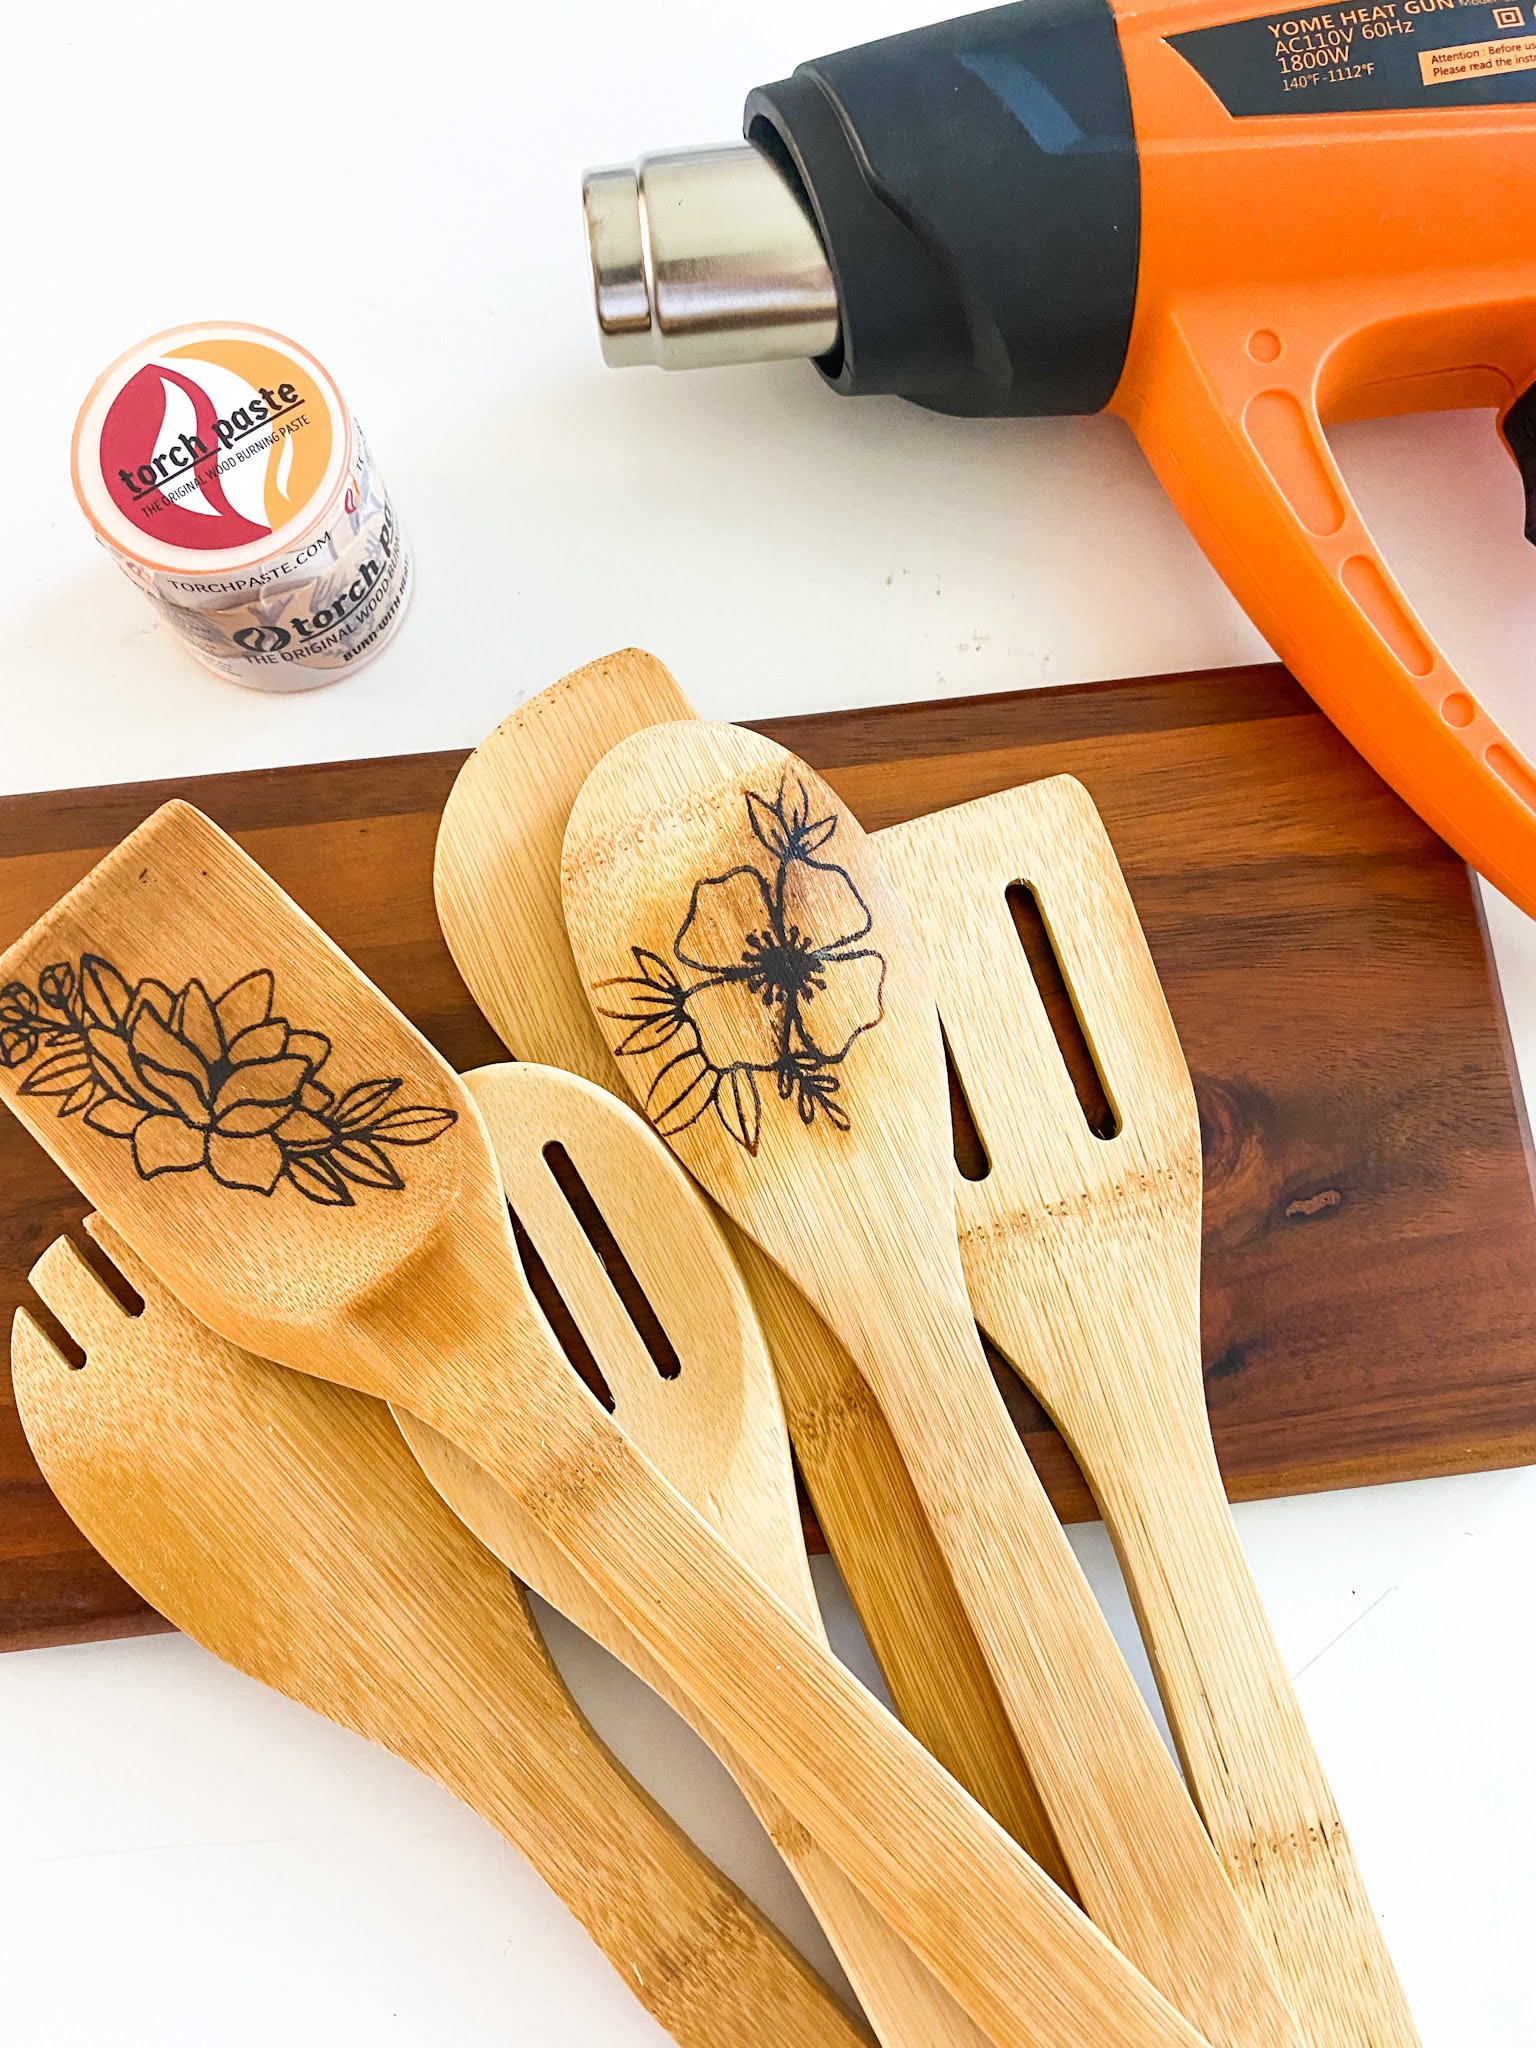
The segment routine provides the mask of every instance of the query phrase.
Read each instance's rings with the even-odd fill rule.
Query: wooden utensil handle
[[[829,1938],[884,2048],[989,2048],[983,2035],[787,1809],[707,1722],[690,1699],[508,1492],[451,1442],[409,1414],[396,1415],[407,1444],[444,1500],[492,1554],[650,1686],[714,1751],[734,1779],[787,1864]],[[850,2048],[857,2029],[840,2015],[825,2044]]]
[[[1418,2036],[1228,1506],[1202,1400],[1177,1398],[1174,1389],[1199,1385],[1198,1351],[1144,1377],[1169,1395],[1153,1409],[1115,1404],[1112,1445],[1104,1441],[1107,1411],[1089,1398],[1058,1400],[1055,1418],[1087,1475],[1115,1544],[1189,1784],[1224,1866],[1271,1953],[1286,2000],[1312,2048],[1417,2048]]]
[[[717,1754],[783,1858],[820,1923],[859,1998],[882,2048],[991,2048],[987,2038],[781,1801],[715,1730],[627,1629],[616,1623],[605,1632],[615,1653],[665,1700]]]
[[[353,1327],[353,1368],[412,1387],[410,1410],[456,1443],[510,1490],[618,1616],[1000,2048],[1174,2048],[1197,2048],[1199,2037],[930,1756],[724,1546],[610,1424],[590,1395],[573,1398],[573,1378],[544,1326],[508,1292],[509,1241],[494,1259],[467,1253],[463,1238],[446,1239],[417,1268],[418,1297],[433,1313],[407,1333],[380,1306],[377,1328],[360,1314]],[[494,1365],[498,1329],[518,1403],[505,1402]],[[457,1341],[465,1354],[448,1369],[443,1353]]]
[[[794,1285],[745,1233],[727,1222],[727,1234],[763,1325],[797,1459],[818,1518],[903,1723],[1060,1887],[1074,1892],[1066,1863],[950,1572],[879,1405],[850,1355]]]
[[[622,1511],[603,1518],[612,1541],[600,1550],[589,1524],[580,1541],[582,1566],[602,1594],[695,1698],[702,1710],[999,2045],[1193,2041],[1196,2037],[924,1751],[758,1582],[715,1544],[703,1522],[641,1501],[625,1486]],[[643,1594],[637,1594],[634,1559],[643,1553],[655,1562]],[[1041,2009],[1046,1977],[1055,1981]]]
[[[768,1787],[718,1734],[695,1716],[690,1716],[702,1737],[713,1747],[787,1864],[828,1937],[867,2014],[881,2048],[992,2048],[988,2037],[917,1958],[861,1892]],[[664,1695],[681,1704],[675,1688],[669,1685]]]
[[[598,1743],[551,1668],[547,1695],[534,1711],[510,1721],[495,1707],[506,1673],[495,1671],[476,1699],[462,1698],[453,1718],[427,1707],[415,1728],[401,1730],[393,1746],[486,1820],[520,1853],[580,1922],[634,1995],[683,2048],[762,2048],[766,2030],[802,2048],[855,2048],[868,2037],[845,2016],[799,1953],[704,1859],[673,1821]]]
[[[1211,2038],[1293,2040],[1293,2027],[1207,1837],[1005,1409],[969,1321],[947,1314],[937,1285],[876,1330],[865,1363],[1023,1745],[1085,1908],[1126,1954]],[[1091,1726],[1092,1764],[1083,1757],[1085,1716]],[[929,1349],[919,1357],[911,1346],[924,1336]],[[1204,1943],[1189,1939],[1192,1926],[1204,1929]]]

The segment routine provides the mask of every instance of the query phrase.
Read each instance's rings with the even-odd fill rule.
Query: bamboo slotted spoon
[[[1101,1314],[1032,1338],[1030,1317],[1062,1320],[1059,1288],[1032,1288],[1027,1267],[1064,1195],[1105,1164],[1065,1076],[1003,900],[1025,868],[1049,874],[1058,917],[1126,952],[1113,998],[1139,1018],[1136,1093],[1169,1105],[1154,1123],[1134,1114],[1134,1145],[1176,1157],[1172,1182],[1187,1198],[1199,1146],[1187,1080],[1138,927],[1100,824],[1051,781],[874,833],[873,843],[911,909],[930,962],[941,1019],[984,1113],[991,1178],[957,1182],[962,1258],[973,1303],[994,1340],[1056,1414],[1111,1522],[1185,1769],[1227,1869],[1271,1948],[1284,1993],[1309,2042],[1396,2048],[1417,2038],[1336,1814],[1217,1491],[1203,1397],[1186,1328],[1116,1352]],[[630,649],[575,672],[521,707],[471,756],[449,798],[438,843],[436,886],[442,926],[469,988],[506,1043],[528,1057],[560,1061],[616,1087],[621,1079],[575,976],[555,891],[559,837],[580,782],[605,750],[633,732],[694,715],[675,681],[654,658]],[[926,1652],[947,1638],[931,1614],[901,1604],[891,1568],[903,1550],[879,1519],[877,1473],[896,1459],[883,1418],[884,1458],[814,1426],[815,1414],[845,1412],[862,1378],[819,1321],[812,1357],[826,1388],[805,1387],[804,1346],[773,1346],[790,1417],[803,1412],[807,1481],[824,1523],[835,1522],[838,1476],[868,1472],[877,1503],[835,1548],[907,1723],[935,1749],[950,1733],[921,1686],[949,1657]],[[995,1736],[996,1696],[988,1681],[980,1716],[983,1756],[1008,1754]],[[914,1519],[934,1546],[900,1463],[901,1539]],[[1072,863],[1082,870],[1068,896],[1054,885]],[[962,1615],[949,1634],[975,1649]],[[919,1686],[905,1697],[895,1675],[906,1670]],[[1040,1838],[1011,1828],[1040,1859]],[[893,1624],[881,1595],[894,1584]],[[1012,1186],[1025,1162],[1031,1187]],[[753,1292],[763,1302],[759,1254]]]
[[[620,1619],[1001,2048],[1139,2048],[1197,2040],[1190,2027],[653,1471],[574,1376],[527,1289],[482,1121],[464,1087],[419,1034],[243,852],[189,805],[169,803],[131,835],[0,959],[0,982],[27,990],[40,1023],[7,1043],[3,1098],[126,1241],[196,1315],[244,1349],[393,1402],[439,1430],[505,1484]],[[1255,2021],[1250,2004],[1215,2015],[1212,2048],[1288,2037]],[[1181,1919],[1190,1906],[1173,1865],[1164,1909]]]
[[[1071,1882],[972,1628],[883,1415],[846,1350],[779,1268],[726,1218],[727,1234],[763,1325],[798,1461],[818,1517],[902,1719],[916,1736],[1060,1885]],[[591,1012],[567,939],[560,892],[560,849],[571,807],[587,775],[608,750],[636,730],[693,716],[677,683],[656,658],[631,648],[578,669],[519,707],[471,754],[448,797],[437,840],[434,883],[439,920],[457,967],[484,1015],[515,1057],[564,1068],[623,1096],[627,1088]]]
[[[963,1265],[976,1317],[1056,1420],[1089,1482],[1117,1548],[1186,1774],[1227,1871],[1271,1948],[1287,2000],[1312,2048],[1413,2048],[1418,2036],[1234,1527],[1210,1435],[1200,1354],[1201,1137],[1193,1086],[1143,932],[1102,820],[1081,784],[1060,776],[886,830],[879,851],[911,911],[927,956],[952,1056],[988,1157],[983,1178],[955,1177]],[[1113,1121],[1091,1131],[1007,904],[1013,887],[1033,891]]]
[[[571,946],[596,1013],[638,1099],[702,1186],[783,1266],[841,1337],[880,1401],[969,1611],[1086,1910],[1187,2017],[1215,2040],[1296,2042],[1271,1972],[1005,1411],[979,1345],[958,1256],[947,1088],[938,1023],[916,935],[856,821],[821,779],[774,744],[741,729],[687,722],[653,728],[623,741],[587,778],[568,823],[561,874]]]
[[[862,2037],[789,1945],[630,1779],[588,1727],[550,1660],[518,1588],[433,1495],[380,1403],[258,1360],[214,1335],[179,1305],[108,1226],[93,1217],[86,1226],[145,1302],[132,1316],[64,1238],[46,1250],[30,1277],[41,1298],[86,1354],[75,1370],[29,1313],[18,1309],[10,1342],[16,1396],[28,1439],[54,1492],[93,1544],[154,1607],[227,1663],[385,1748],[444,1784],[517,1847],[599,1944],[630,1989],[685,2048],[760,2048],[766,2036],[814,2048],[857,2048]]]
[[[509,1204],[600,1369],[624,1433],[807,1627],[823,1633],[804,1549],[785,1426],[760,1330],[716,1218],[664,1146],[626,1104],[585,1080],[543,1066],[503,1065],[465,1076],[485,1120]],[[672,1703],[721,1754],[807,1895],[884,2048],[985,2048],[985,2038],[816,1844],[693,1711],[690,1703],[602,1604],[508,1493],[445,1439],[402,1412],[401,1429],[434,1486],[487,1547]],[[647,1345],[609,1269],[622,1259],[663,1335]],[[602,1237],[572,1207],[575,1200],[596,1210]]]

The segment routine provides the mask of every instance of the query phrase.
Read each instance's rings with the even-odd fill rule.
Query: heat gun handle
[[[1122,390],[1115,402],[1201,547],[1268,642],[1337,727],[1395,790],[1478,871],[1529,914],[1536,915],[1536,771],[1458,676],[1390,574],[1333,459],[1317,410],[1317,360],[1292,364],[1279,333],[1234,328],[1230,308],[1185,308],[1165,325],[1136,385]]]

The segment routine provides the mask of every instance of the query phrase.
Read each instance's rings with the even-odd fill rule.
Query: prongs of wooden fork
[[[108,1344],[131,1316],[68,1236],[61,1236],[48,1247],[31,1270],[28,1280],[40,1299],[85,1353]]]
[[[13,1379],[19,1391],[25,1380],[45,1373],[66,1372],[74,1369],[73,1363],[26,1307],[18,1306],[14,1313],[11,1334],[11,1358]]]

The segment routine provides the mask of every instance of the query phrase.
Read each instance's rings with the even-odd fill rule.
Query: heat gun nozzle
[[[746,142],[641,157],[634,165],[593,170],[583,180],[583,204],[603,356],[613,368],[650,363],[670,370],[824,356],[839,340],[837,289],[815,226],[786,179],[760,151]]]

